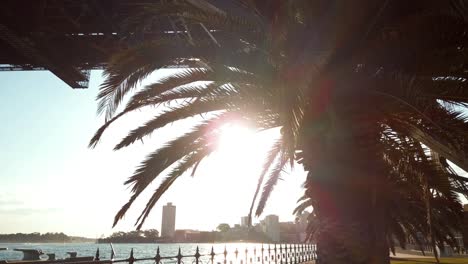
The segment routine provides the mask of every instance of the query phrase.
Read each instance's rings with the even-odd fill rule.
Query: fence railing
[[[154,257],[135,258],[133,248],[131,249],[129,257],[125,259],[113,259],[114,253],[111,254],[111,259],[107,260],[100,260],[99,248],[96,252],[95,259],[92,261],[67,262],[67,264],[85,264],[90,263],[97,264],[122,263],[135,264],[135,262],[142,262],[158,264],[174,263],[181,264],[297,264],[315,260],[317,259],[317,249],[315,244],[275,244],[266,246],[262,245],[261,248],[245,248],[241,249],[237,248],[233,251],[229,252],[226,248],[221,252],[215,252],[213,245],[209,253],[201,254],[198,245],[192,254],[184,254],[187,252],[182,252],[180,246],[177,255],[167,256],[161,255],[159,247],[157,247]]]

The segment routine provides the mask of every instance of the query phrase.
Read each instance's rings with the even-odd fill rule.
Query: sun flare
[[[249,175],[255,174],[261,166],[264,149],[261,145],[266,141],[262,139],[258,133],[242,124],[236,123],[228,124],[221,127],[221,136],[218,138],[217,149],[214,155],[215,160],[213,169],[217,171],[224,171],[227,169],[238,177],[246,177]]]
[[[254,143],[255,132],[252,130],[240,124],[229,124],[221,127],[221,135],[219,139],[218,146],[218,150],[221,152],[226,152],[230,153],[234,156],[241,155],[245,153],[246,148],[253,145]]]

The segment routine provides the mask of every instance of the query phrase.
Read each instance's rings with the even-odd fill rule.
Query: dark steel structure
[[[102,69],[112,54],[149,39],[155,39],[165,34],[177,34],[178,39],[185,38],[189,43],[193,43],[192,36],[199,34],[207,34],[216,45],[216,39],[213,35],[217,34],[200,23],[188,26],[183,18],[171,17],[157,18],[157,24],[146,20],[143,27],[136,32],[126,28],[125,20],[136,16],[140,13],[142,4],[175,1],[174,0],[28,0],[2,0],[0,11],[0,71],[49,70],[73,88],[87,88],[91,69]],[[210,0],[206,1],[192,0],[186,0],[192,4],[214,12],[225,13],[221,10],[228,10],[232,13],[243,12],[242,8],[233,1]],[[174,67],[188,67],[192,62],[186,62]]]
[[[2,0],[0,11],[0,71],[43,70],[49,70],[73,88],[87,88],[91,69],[102,69],[110,55],[114,52],[127,48],[135,42],[138,36],[130,36],[124,33],[122,27],[123,21],[137,11],[137,4],[156,1],[106,0]]]

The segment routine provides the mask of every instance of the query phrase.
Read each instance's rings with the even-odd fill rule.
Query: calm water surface
[[[198,244],[187,244],[171,243],[167,244],[113,244],[116,255],[115,259],[123,259],[128,258],[132,247],[134,251],[135,258],[155,257],[157,247],[160,247],[160,256],[176,256],[180,246],[182,255],[194,255],[198,245],[201,254],[209,254],[213,245],[215,253],[223,253],[225,246],[228,252],[227,258],[229,264],[231,261],[235,263],[236,258],[234,253],[237,248],[238,252],[238,259],[246,260],[245,250],[248,249],[247,258],[247,263],[256,262],[255,260],[260,260],[262,244],[250,243],[236,243]],[[45,253],[55,253],[57,258],[64,258],[68,256],[65,252],[74,251],[78,252],[78,256],[94,256],[98,247],[100,250],[100,259],[110,259],[111,248],[109,244],[77,243],[62,244],[58,243],[23,243],[19,244],[9,243],[0,243],[0,247],[7,247],[9,251],[0,251],[0,260],[11,259],[22,259],[22,253],[11,250],[15,248],[23,248],[40,249]],[[222,254],[216,257],[215,263],[222,263],[224,257]],[[184,264],[192,264],[192,260],[184,258]],[[154,261],[136,262],[137,263],[145,264],[154,263]],[[265,249],[264,254],[267,256],[268,244],[264,244]],[[174,262],[174,260],[166,260],[165,263],[169,263]],[[271,254],[273,254],[273,245],[271,245]],[[208,256],[203,258],[208,263]],[[254,257],[254,247],[256,250],[256,257]]]

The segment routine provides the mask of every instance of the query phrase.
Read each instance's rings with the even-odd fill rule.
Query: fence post
[[[128,260],[128,262],[129,264],[133,264],[135,260],[134,255],[134,251],[132,247],[131,249],[130,256]]]
[[[293,252],[294,256],[294,263],[297,264],[298,264],[297,257],[297,251],[296,244],[294,244]]]
[[[290,263],[292,264],[294,263],[293,259],[294,255],[292,244],[291,243],[289,247],[290,255],[289,253],[290,257]]]
[[[210,252],[211,258],[211,263],[213,264],[214,262],[214,257],[215,255],[213,246],[212,245],[211,254]]]
[[[307,252],[306,254],[307,250],[306,244],[303,245],[304,249],[304,260],[307,261]]]
[[[285,244],[285,254],[284,252],[285,256],[285,264],[288,264],[289,263],[288,258],[288,251],[287,244]]]
[[[196,264],[199,264],[199,259],[201,255],[200,255],[199,251],[199,247],[197,245],[196,250],[195,256],[196,260],[195,259]]]
[[[246,246],[245,253],[245,264],[248,264],[248,249]]]
[[[305,253],[304,244],[301,245],[301,249],[302,253],[301,251],[301,256],[302,262],[306,261],[305,257]]]
[[[301,244],[297,244],[297,253],[298,263],[302,263]]]
[[[275,264],[277,264],[277,247],[275,243],[274,248],[274,258]]]
[[[314,245],[312,246],[313,250],[313,259],[316,260],[317,258],[317,249],[316,245]]]
[[[257,252],[256,247],[254,247],[254,263],[255,263],[259,262],[257,260],[256,252],[256,250]]]
[[[271,248],[269,243],[268,246],[268,258],[267,256],[268,260],[268,263],[270,264],[271,260]]]
[[[262,259],[261,263],[264,264],[264,246],[262,243],[261,252],[261,259]]]
[[[178,254],[176,257],[177,257],[177,263],[180,264],[181,264],[181,260],[183,257],[181,253],[181,249],[179,245]]]
[[[302,263],[301,254],[301,245],[299,244],[295,245],[297,246],[297,259],[298,263]]]
[[[160,251],[159,247],[158,245],[157,250],[155,257],[155,264],[159,264],[161,260]]]
[[[279,254],[280,264],[282,264],[283,255],[281,254],[283,254],[282,251],[282,245],[280,244],[279,250]]]
[[[95,254],[95,259],[94,257],[95,261],[99,261],[100,259],[100,252],[98,247],[97,250]]]
[[[227,264],[227,252],[226,245],[223,253],[224,257],[224,264]]]

